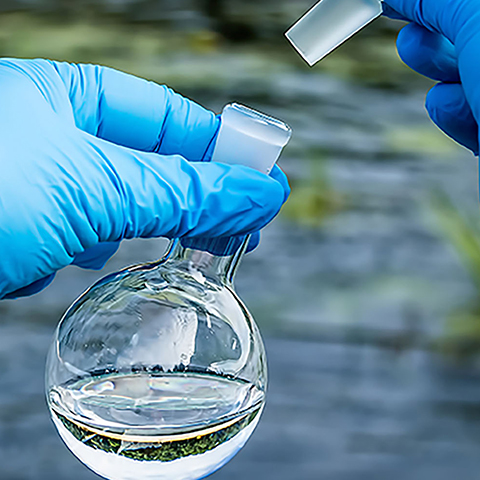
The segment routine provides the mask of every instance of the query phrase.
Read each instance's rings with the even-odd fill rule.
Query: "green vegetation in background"
[[[412,126],[396,126],[396,128],[386,132],[386,146],[389,152],[398,154],[428,156],[434,158],[452,156],[455,152],[457,147],[454,141],[448,137],[440,130],[429,125],[422,126],[414,125]]]
[[[328,166],[327,159],[324,151],[317,149],[311,149],[304,153],[307,161],[306,164],[309,171],[308,179],[291,179],[292,193],[289,200],[282,211],[283,216],[292,222],[294,222],[304,227],[317,228],[321,226],[325,220],[348,207],[348,198],[343,194],[335,190],[328,173]]]
[[[470,303],[460,310],[453,312],[447,320],[446,329],[446,336],[439,341],[438,347],[444,353],[459,360],[472,358],[480,353],[480,219],[477,211],[474,215],[468,215],[460,211],[445,193],[436,190],[432,197],[432,202],[435,214],[445,238],[451,243],[465,267],[468,271],[474,283],[478,295]]]

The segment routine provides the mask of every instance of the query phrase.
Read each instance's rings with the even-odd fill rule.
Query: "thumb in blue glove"
[[[121,240],[139,237],[218,237],[244,234],[259,230],[277,214],[288,193],[288,182],[278,169],[274,179],[245,167],[208,163],[190,163],[203,160],[217,132],[218,120],[216,116],[164,87],[103,67],[57,63],[43,60],[27,61],[5,59],[0,61],[0,95],[2,99],[0,118],[0,215],[1,219],[0,248],[3,254],[0,270],[0,298],[8,295],[33,293],[44,287],[58,270],[72,263],[89,268],[100,268],[114,251]]]
[[[429,93],[426,106],[431,118],[446,134],[478,155],[479,147],[479,136],[478,123],[480,116],[480,66],[478,60],[480,52],[480,2],[476,0],[385,0],[385,14],[393,18],[398,18],[412,22],[401,31],[397,43],[399,54],[406,64],[418,72],[439,82]]]

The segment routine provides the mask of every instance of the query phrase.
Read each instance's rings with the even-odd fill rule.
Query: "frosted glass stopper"
[[[222,123],[212,161],[222,163],[247,166],[267,174],[271,172],[283,149],[289,141],[292,135],[292,129],[283,122],[239,104],[229,104],[224,109],[222,115]]]
[[[286,34],[288,39],[310,66],[314,65],[382,14],[383,10],[381,0],[321,0],[294,25]]]

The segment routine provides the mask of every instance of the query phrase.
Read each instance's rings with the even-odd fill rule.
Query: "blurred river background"
[[[477,162],[473,155],[451,142],[430,123],[424,109],[425,93],[432,83],[409,71],[397,58],[394,41],[401,24],[381,19],[313,69],[307,67],[283,38],[283,32],[314,2],[303,0],[0,0],[0,55],[5,56],[52,59],[105,64],[164,84],[218,112],[227,102],[238,101],[281,118],[294,128],[294,138],[280,163],[290,178],[294,193],[279,218],[264,233],[261,246],[244,260],[236,286],[261,327],[269,353],[270,383],[268,407],[256,433],[243,452],[212,478],[216,480],[275,480],[478,479],[480,468],[480,227]],[[128,265],[158,258],[166,247],[163,240],[126,242],[102,273],[70,268],[60,273],[52,286],[34,298],[0,302],[0,478],[6,480],[93,480],[97,477],[77,462],[62,444],[53,427],[43,397],[44,360],[55,327],[64,310],[85,289],[104,274]]]

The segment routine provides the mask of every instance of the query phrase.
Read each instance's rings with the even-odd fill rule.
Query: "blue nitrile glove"
[[[116,249],[120,240],[138,237],[219,237],[244,234],[259,230],[275,216],[288,195],[288,182],[278,168],[272,178],[245,167],[208,163],[189,163],[204,160],[216,136],[219,120],[215,115],[164,87],[104,67],[59,63],[43,60],[34,61],[3,59],[0,64],[0,298],[32,294],[44,288],[59,269],[71,264],[87,268],[101,268]]]
[[[385,0],[385,14],[392,18],[398,18],[412,22],[401,31],[397,41],[399,54],[406,64],[418,72],[440,82],[428,94],[426,107],[432,119],[446,134],[478,155],[479,149],[480,93],[480,0]]]

